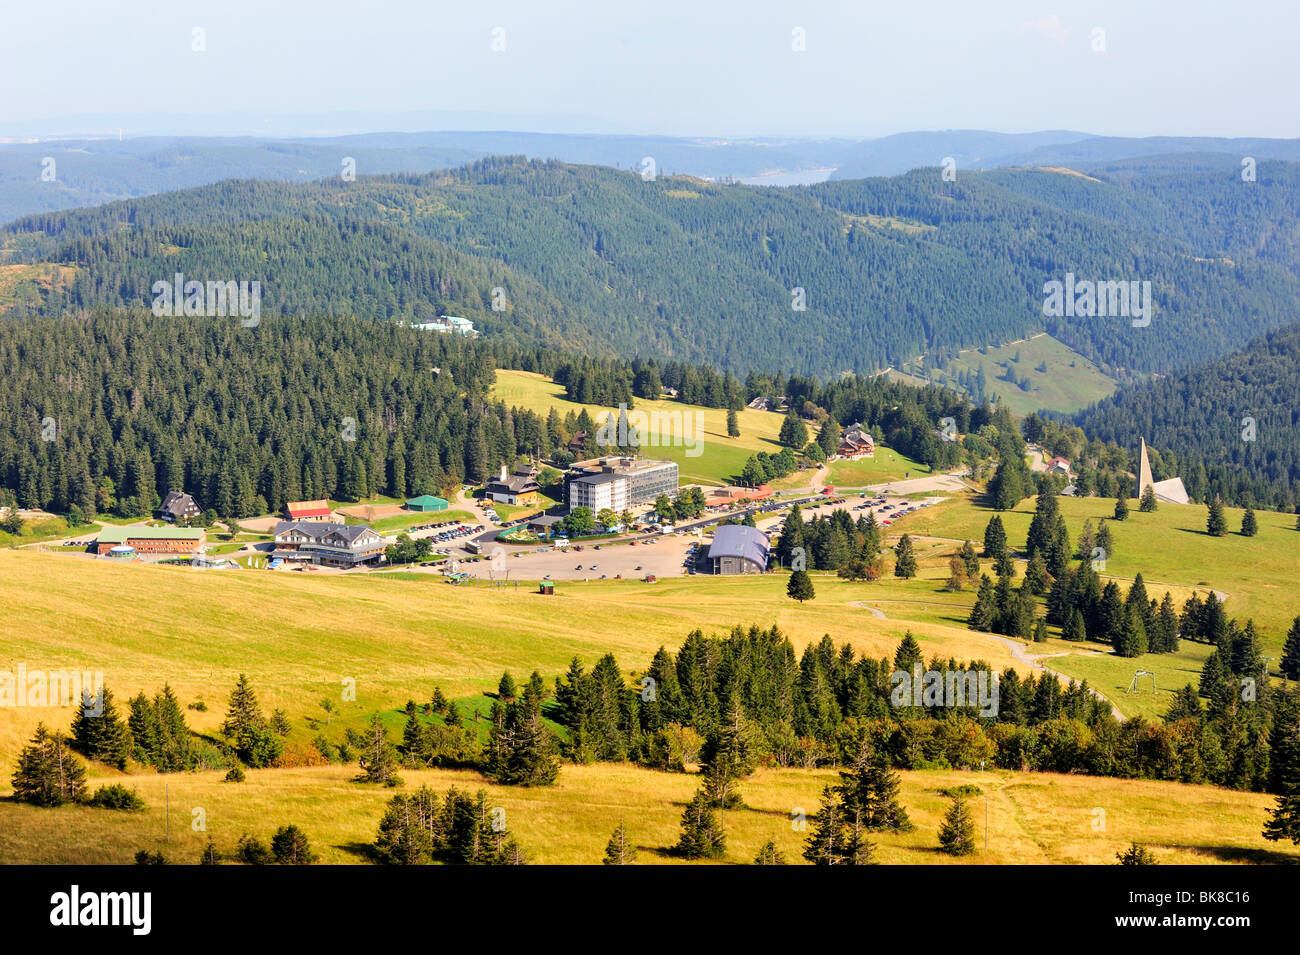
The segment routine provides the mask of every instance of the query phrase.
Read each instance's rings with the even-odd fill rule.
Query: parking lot
[[[540,580],[582,580],[642,578],[651,573],[657,577],[674,577],[689,573],[688,556],[697,545],[705,556],[714,521],[731,515],[709,515],[705,518],[712,526],[700,527],[694,521],[679,533],[596,544],[571,545],[564,550],[483,542],[483,560],[467,560],[411,569],[436,574],[444,568],[459,570],[479,579]],[[801,507],[804,518],[827,516],[837,510],[846,510],[855,521],[873,509],[887,536],[897,520],[937,499],[913,499],[869,494],[865,496],[827,496],[824,502]],[[755,516],[759,528],[775,536],[788,511],[785,504],[779,509],[768,504],[769,510]],[[469,556],[463,547],[450,546],[452,558]],[[502,555],[493,566],[490,557],[498,546]]]

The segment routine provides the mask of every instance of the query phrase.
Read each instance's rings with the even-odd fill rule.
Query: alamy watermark
[[[28,669],[26,663],[18,663],[16,670],[0,669],[0,707],[74,707],[84,700],[87,706],[86,715],[99,716],[103,714],[104,686],[103,672],[60,669]]]
[[[698,410],[687,412],[676,410],[647,412],[635,409],[629,411],[626,404],[620,404],[617,411],[610,411],[602,420],[595,434],[595,442],[598,447],[616,449],[647,447],[685,447],[685,457],[697,457],[703,454],[703,412]]]
[[[182,273],[177,272],[173,281],[160,280],[152,284],[151,290],[155,296],[152,305],[153,315],[160,317],[199,316],[210,317],[240,316],[242,327],[253,328],[260,324],[260,310],[261,288],[260,281],[187,281]]]
[[[1106,281],[1076,280],[1074,273],[1066,273],[1065,281],[1051,280],[1044,284],[1043,315],[1047,317],[1121,317],[1130,318],[1133,328],[1150,326],[1152,311],[1151,281]]]
[[[911,674],[903,670],[894,671],[891,676],[891,702],[896,707],[914,706],[930,708],[941,707],[977,707],[982,717],[993,717],[997,715],[999,707],[998,675],[985,669],[949,670],[945,671],[929,670],[923,671],[920,663],[915,663]]]

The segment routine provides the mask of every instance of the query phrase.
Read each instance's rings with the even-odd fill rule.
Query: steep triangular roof
[[[1153,478],[1146,446],[1144,438],[1140,438],[1140,455],[1139,464],[1137,493],[1139,497],[1148,485],[1154,485]]]

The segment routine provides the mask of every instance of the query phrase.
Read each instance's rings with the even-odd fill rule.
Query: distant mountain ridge
[[[343,158],[355,158],[357,174],[422,173],[456,166],[493,155],[511,155],[637,170],[648,156],[659,174],[686,174],[707,178],[755,179],[768,173],[817,170],[835,180],[897,175],[916,168],[937,166],[951,156],[961,171],[1010,166],[1104,164],[1141,156],[1213,154],[1238,162],[1242,156],[1300,161],[1300,140],[1100,137],[1072,130],[1006,134],[975,130],[912,132],[866,140],[775,137],[680,137],[470,129],[460,131],[367,133],[321,137],[171,136],[76,138],[0,144],[0,223],[33,213],[93,205],[240,178],[302,182],[342,175]],[[21,126],[0,124],[0,134],[22,139]],[[53,179],[42,179],[47,158],[54,160]]]

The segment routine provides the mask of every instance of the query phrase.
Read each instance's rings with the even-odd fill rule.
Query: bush
[[[232,764],[233,758],[226,753],[219,747],[209,742],[196,739],[192,746],[193,770],[217,770],[229,768]]]
[[[237,783],[243,783],[246,779],[246,775],[242,767],[236,765],[228,771],[224,778],[224,782]]]
[[[245,833],[240,840],[236,852],[237,861],[250,865],[263,865],[270,864],[273,860],[271,850],[259,840]]]
[[[697,762],[704,740],[693,728],[676,723],[671,723],[656,732],[651,740],[646,764],[656,768],[684,773],[686,764]]]
[[[330,760],[320,750],[317,745],[306,743],[286,743],[280,754],[271,765],[277,768],[286,768],[309,767],[328,765]]]
[[[120,784],[109,784],[99,788],[91,797],[86,804],[93,807],[121,811],[136,812],[146,809],[146,803],[134,789],[130,789]]]

